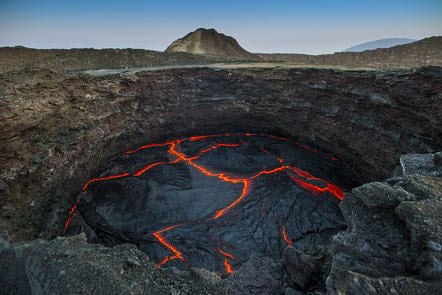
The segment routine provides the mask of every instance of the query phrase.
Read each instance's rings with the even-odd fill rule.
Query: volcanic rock
[[[433,251],[440,252],[442,249],[442,245],[434,241],[430,240],[426,243],[427,248]]]
[[[252,256],[247,263],[243,264],[239,270],[231,275],[222,282],[218,288],[217,294],[227,294],[250,295],[258,294],[269,295],[281,294],[282,272],[281,264],[276,262],[272,259],[267,257],[262,257]]]
[[[317,275],[320,269],[320,265],[323,257],[318,257],[307,254],[293,247],[288,247],[284,250],[283,257],[283,264],[287,271],[290,277],[291,282],[302,289],[306,289],[306,288],[312,279],[313,276]]]
[[[433,154],[410,154],[402,155],[400,159],[400,164],[402,172],[404,176],[416,174],[434,176],[442,176],[442,153],[441,152]]]
[[[195,54],[218,56],[239,58],[246,60],[259,60],[259,57],[243,49],[233,37],[219,33],[214,29],[208,29],[200,28],[195,31],[188,34],[182,38],[175,41],[164,51],[168,53],[177,52],[183,52]]]
[[[426,241],[433,241],[437,243],[442,243],[442,225],[441,221],[442,215],[442,191],[439,191],[439,195],[434,197],[429,196],[425,199],[416,201],[405,201],[400,203],[395,210],[395,212],[405,223],[410,234],[412,246],[424,248]]]
[[[419,295],[417,294],[437,294],[440,290],[441,285],[418,280],[411,277],[405,277],[397,276],[399,277],[379,278],[380,279],[373,278],[349,271],[347,276],[343,282],[343,286],[340,290],[341,294],[367,294],[371,295],[384,294]]]
[[[363,202],[366,207],[371,208],[376,208],[374,207],[383,208],[396,207],[400,202],[407,200],[413,200],[416,198],[411,194],[400,187],[393,187],[385,183],[377,182],[373,182],[361,186],[353,190],[353,194]]]
[[[191,278],[187,272],[171,271],[164,271],[156,267],[143,252],[139,251],[136,247],[126,244],[111,248],[107,248],[101,245],[87,243],[84,234],[67,238],[58,238],[52,241],[37,240],[24,244],[9,244],[0,239],[0,272],[0,287],[3,294],[127,294],[207,294],[208,292],[200,282]]]
[[[430,294],[442,287],[441,278],[442,270],[441,255],[437,246],[441,241],[441,226],[440,221],[442,217],[441,191],[442,177],[414,176],[399,181],[392,187],[385,183],[370,183],[354,189],[351,193],[346,194],[344,200],[340,205],[349,227],[347,231],[337,234],[332,243],[333,260],[331,272],[327,280],[327,287],[330,294],[351,293],[361,293],[375,294],[381,289],[387,290],[401,294]],[[377,195],[382,200],[378,203],[373,204],[373,198]],[[404,189],[413,191],[404,195]],[[365,195],[368,199],[364,200]]]
[[[222,279],[221,277],[218,273],[209,271],[205,269],[193,268],[191,270],[194,276],[206,286],[209,288],[216,288],[216,286],[220,283]]]

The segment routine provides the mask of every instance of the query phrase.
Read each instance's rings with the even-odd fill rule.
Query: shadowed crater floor
[[[338,205],[345,191],[358,184],[358,173],[330,153],[279,137],[262,134],[225,134],[193,137],[146,145],[127,152],[122,156],[100,168],[96,175],[84,185],[66,223],[65,231],[72,232],[87,231],[89,240],[111,246],[125,242],[134,243],[159,265],[175,266],[181,268],[195,267],[227,273],[233,272],[253,254],[279,259],[284,248],[295,243],[298,248],[311,248],[328,243],[329,237],[346,227]]]

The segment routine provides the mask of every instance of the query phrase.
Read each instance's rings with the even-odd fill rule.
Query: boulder
[[[304,290],[308,287],[313,277],[318,275],[323,257],[315,256],[310,255],[304,252],[293,247],[287,247],[283,253],[283,264],[286,270],[289,275],[290,281],[293,285]]]

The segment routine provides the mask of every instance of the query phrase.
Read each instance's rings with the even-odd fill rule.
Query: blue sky
[[[332,0],[251,1],[231,0],[218,1],[138,0],[77,1],[63,0],[0,0],[0,46],[9,46],[20,45],[36,48],[80,48],[84,47],[105,48],[142,48],[156,50],[163,50],[174,40],[200,27],[214,28],[218,31],[236,38],[245,49],[254,52],[284,52],[318,54],[325,53],[333,53],[363,42],[392,37],[402,37],[420,39],[434,35],[442,35],[442,0],[372,0],[368,1]]]

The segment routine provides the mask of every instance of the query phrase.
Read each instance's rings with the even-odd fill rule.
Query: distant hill
[[[361,52],[367,50],[371,50],[381,48],[388,48],[399,45],[402,45],[417,41],[417,40],[413,39],[403,38],[386,38],[388,39],[383,39],[367,42],[351,47],[347,49],[343,50],[343,52]]]
[[[260,60],[257,56],[243,49],[233,37],[219,33],[214,29],[208,29],[200,28],[195,31],[188,34],[182,38],[175,41],[164,51],[168,53],[177,52],[184,52],[194,54],[208,55],[242,59],[249,60]]]

